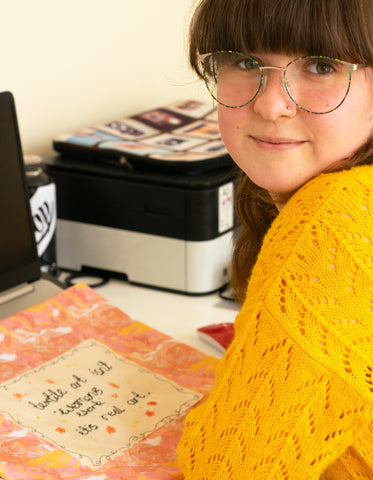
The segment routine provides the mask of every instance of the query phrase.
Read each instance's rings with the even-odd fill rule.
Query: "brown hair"
[[[198,54],[212,52],[218,50],[233,50],[247,53],[260,51],[293,55],[323,55],[372,66],[373,62],[373,0],[201,0],[195,11],[190,25],[189,54],[190,64],[202,79],[201,66],[198,61]],[[237,183],[236,205],[237,219],[237,230],[232,267],[232,287],[238,301],[242,303],[245,298],[247,283],[261,246],[264,235],[277,214],[276,209],[268,193],[255,185],[245,174],[240,173]],[[373,141],[361,147],[353,156],[332,169],[336,170],[373,162]]]

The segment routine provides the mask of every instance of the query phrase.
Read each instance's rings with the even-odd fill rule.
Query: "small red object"
[[[226,323],[212,324],[202,327],[198,328],[197,330],[201,338],[208,343],[219,350],[220,352],[224,353],[231,343],[234,337],[234,322],[228,322]]]

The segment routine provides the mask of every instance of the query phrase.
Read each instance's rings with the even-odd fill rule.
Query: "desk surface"
[[[122,310],[134,319],[142,322],[172,337],[181,342],[188,344],[205,353],[220,358],[222,353],[199,338],[196,328],[213,323],[233,322],[238,312],[238,307],[234,302],[220,298],[218,294],[214,294],[203,296],[191,296],[161,291],[150,288],[135,286],[121,280],[111,280],[106,284],[100,287],[95,287],[95,290],[112,304]]]

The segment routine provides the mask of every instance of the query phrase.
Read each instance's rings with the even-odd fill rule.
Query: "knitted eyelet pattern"
[[[292,197],[268,231],[248,285],[246,300],[236,320],[235,340],[217,367],[215,385],[207,401],[187,415],[184,434],[179,445],[179,462],[186,480],[247,480],[316,480],[373,479],[373,166],[364,166],[345,171],[321,175],[307,184]]]

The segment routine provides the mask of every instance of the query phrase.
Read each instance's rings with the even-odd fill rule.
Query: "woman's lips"
[[[254,142],[259,149],[267,151],[284,151],[296,148],[304,144],[306,142],[294,139],[285,138],[259,137],[251,136]]]

